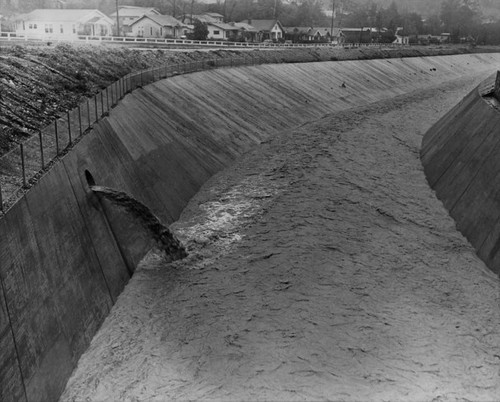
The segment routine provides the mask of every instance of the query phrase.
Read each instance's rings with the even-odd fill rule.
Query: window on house
[[[214,35],[219,35],[220,33],[220,31],[218,30],[214,30]]]
[[[61,23],[60,28],[60,33],[64,33],[63,25]]]
[[[153,34],[153,29],[154,28],[150,27],[150,36],[154,35]]]
[[[34,26],[34,29],[37,29],[37,24],[32,25]]]
[[[76,34],[76,25],[73,24],[72,28],[73,34]]]
[[[29,29],[33,29],[33,24],[30,23],[29,25]]]

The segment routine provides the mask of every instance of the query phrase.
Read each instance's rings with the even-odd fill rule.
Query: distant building
[[[257,39],[258,32],[256,28],[251,25],[244,22],[240,22],[236,23],[229,23],[234,25],[239,28],[239,31],[237,40],[249,42],[255,42]]]
[[[371,43],[371,28],[367,27],[361,28],[341,28],[341,32],[344,38],[344,43]]]
[[[190,26],[178,20],[171,16],[165,15],[158,15],[153,14],[149,15],[144,15],[131,23],[130,28],[131,32],[129,34],[130,36],[150,38],[179,38],[189,33],[192,29]]]
[[[119,35],[125,35],[131,31],[130,27],[133,22],[138,19],[144,15],[161,15],[159,11],[155,8],[127,6],[120,6],[118,9],[118,19],[120,26],[120,30]],[[116,20],[117,12],[115,10],[110,16],[115,22]]]
[[[395,34],[396,39],[394,39],[393,43],[396,44],[404,45],[408,45],[410,42],[410,37],[404,32],[404,28],[402,27],[397,27]]]
[[[318,41],[323,41],[338,42],[341,35],[341,31],[339,28],[323,27],[316,27],[312,29],[313,39],[313,40]]]
[[[333,42],[337,43],[341,41],[340,38],[342,37],[340,28],[322,27],[285,27],[285,39],[290,40],[295,43],[319,41],[324,42]]]
[[[194,24],[195,20],[197,20],[204,23],[223,23],[223,17],[221,14],[215,13],[202,13],[204,14],[192,15],[186,15],[184,21],[185,22],[189,22],[190,24]]]
[[[284,36],[286,40],[290,40],[295,43],[305,42],[313,40],[313,32],[312,34],[313,27],[284,27],[285,31]]]
[[[205,22],[207,26],[208,32],[207,38],[210,39],[231,40],[235,40],[238,36],[240,28],[234,25],[224,23],[220,22]]]
[[[246,20],[242,22],[254,27],[257,33],[256,37],[258,41],[270,40],[274,41],[278,41],[284,39],[285,35],[285,29],[279,20]]]
[[[63,37],[68,38],[75,37],[79,35],[100,36],[112,36],[114,21],[97,9],[37,9],[29,13],[20,15],[15,18],[15,28],[16,34],[37,37]]]

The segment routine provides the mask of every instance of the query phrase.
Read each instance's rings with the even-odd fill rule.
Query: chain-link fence
[[[67,112],[24,142],[18,145],[0,158],[0,212],[5,212],[23,193],[27,189],[33,185],[38,179],[61,155],[65,154],[78,139],[92,128],[94,124],[107,115],[123,96],[137,88],[172,76],[217,68],[278,62],[278,60],[271,60],[252,55],[244,55],[236,57],[186,62],[166,65],[129,74],[116,81],[90,98],[84,100],[75,108]]]

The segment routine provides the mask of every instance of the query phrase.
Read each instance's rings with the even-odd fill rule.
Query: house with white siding
[[[278,41],[284,39],[285,35],[285,29],[279,20],[246,20],[242,22],[254,27],[257,34],[256,36],[258,41],[270,40],[274,41]]]
[[[220,22],[205,22],[208,30],[208,34],[207,38],[217,40],[226,40],[233,39],[237,38],[240,30],[241,29],[233,24],[229,24]]]
[[[125,35],[131,31],[130,27],[132,23],[141,17],[145,15],[162,15],[156,8],[150,7],[118,6],[118,13],[116,11],[109,15],[115,22],[118,14],[118,20],[120,25],[120,35]]]
[[[131,31],[129,35],[136,37],[155,38],[178,38],[192,31],[192,28],[188,25],[178,20],[171,16],[165,15],[144,15],[131,23],[130,27]]]
[[[29,13],[18,15],[15,19],[15,30],[16,34],[22,36],[46,38],[55,37],[68,38],[75,37],[79,35],[100,36],[108,36],[113,34],[114,21],[97,9],[36,9]]]

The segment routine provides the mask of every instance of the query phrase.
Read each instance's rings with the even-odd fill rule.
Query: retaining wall
[[[155,83],[126,96],[107,118],[102,120],[0,220],[0,401],[48,401],[57,399],[77,361],[123,288],[137,263],[152,244],[135,220],[104,202],[100,202],[89,190],[85,171],[91,172],[96,184],[127,192],[149,207],[166,224],[175,221],[188,201],[206,180],[247,150],[274,133],[321,117],[326,114],[397,96],[466,75],[489,71],[500,64],[500,53],[421,58],[272,65],[217,70],[180,76]]]
[[[470,93],[425,134],[422,145],[421,158],[429,184],[435,191],[437,196],[442,202],[456,222],[458,230],[463,233],[476,250],[477,254],[491,270],[500,274],[500,111],[483,98],[484,91],[480,88],[487,87],[493,90],[494,76]]]

